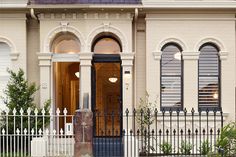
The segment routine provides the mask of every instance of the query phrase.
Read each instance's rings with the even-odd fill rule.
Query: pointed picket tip
[[[13,111],[13,115],[16,115],[16,109],[14,107]]]
[[[2,134],[5,135],[5,129],[3,127],[2,132]]]
[[[20,133],[20,131],[17,127],[16,132],[18,136]]]
[[[25,127],[24,131],[24,135],[27,135],[27,129]]]
[[[43,107],[42,111],[41,111],[43,116],[44,116],[46,112],[44,108]]]
[[[58,116],[60,114],[60,110],[61,109],[57,108],[56,113]]]
[[[60,131],[61,136],[62,135],[63,135],[64,132],[62,128]]]
[[[35,115],[38,115],[38,109],[36,107],[34,111]]]
[[[20,115],[23,115],[24,112],[22,108],[20,110]]]
[[[34,129],[32,127],[31,134],[34,135]]]
[[[27,111],[28,115],[32,114],[31,113],[31,108],[28,108]]]
[[[56,135],[56,130],[54,128],[53,133],[53,135]]]
[[[67,115],[68,112],[66,108],[65,107],[63,111],[64,115]]]
[[[42,129],[40,128],[38,132],[40,136],[41,134],[42,136]]]

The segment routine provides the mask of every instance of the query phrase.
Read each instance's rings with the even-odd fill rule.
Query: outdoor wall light
[[[125,71],[124,74],[125,83],[126,89],[127,91],[129,88],[129,84],[131,76],[130,71]]]
[[[80,72],[75,72],[75,76],[78,78],[80,78]]]
[[[117,77],[111,77],[107,79],[112,83],[116,83],[118,79]]]

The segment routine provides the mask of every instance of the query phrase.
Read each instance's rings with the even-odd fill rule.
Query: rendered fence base
[[[40,157],[38,156],[42,157],[46,157],[47,147],[46,149],[47,144],[47,140],[46,139],[42,137],[43,138],[33,138],[31,142],[31,156],[34,157]]]
[[[139,153],[138,143],[139,141],[133,136],[124,136],[124,157],[136,157],[140,155],[138,155]]]

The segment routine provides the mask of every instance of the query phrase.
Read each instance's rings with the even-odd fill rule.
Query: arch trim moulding
[[[86,44],[87,42],[86,52],[91,52],[91,48],[93,40],[95,39],[95,37],[101,33],[111,33],[117,36],[119,39],[121,43],[122,47],[122,51],[125,53],[131,53],[133,52],[129,52],[128,47],[129,46],[127,40],[125,36],[120,29],[117,28],[109,24],[111,23],[108,23],[108,24],[102,23],[104,24],[97,27],[90,32],[88,36],[87,40]]]
[[[12,61],[15,60],[17,60],[19,56],[19,54],[16,50],[16,47],[13,41],[6,37],[2,36],[0,36],[0,42],[2,42],[6,43],[9,47],[11,52],[10,53],[10,57]]]
[[[223,43],[223,42],[218,39],[214,37],[208,37],[206,38],[201,39],[198,43],[197,41],[197,43],[194,47],[194,51],[197,52],[201,53],[199,51],[199,50],[202,45],[206,43],[211,43],[215,45],[219,48],[219,55],[221,60],[223,60],[227,59],[228,53],[228,52],[225,47]]]
[[[185,52],[189,49],[188,48],[185,43],[184,41],[183,43],[183,41],[179,39],[174,37],[169,37],[171,38],[167,38],[163,40],[157,44],[154,52],[153,53],[154,59],[158,60],[162,59],[161,58],[162,51],[161,50],[163,46],[169,43],[174,43],[178,44],[182,49],[184,53]]]
[[[79,39],[81,46],[81,52],[83,52],[85,47],[84,37],[80,31],[76,28],[74,26],[70,26],[68,22],[62,22],[59,24],[61,25],[54,28],[50,31],[49,32],[44,40],[43,45],[43,52],[41,53],[51,53],[50,50],[50,46],[52,45],[50,45],[52,41],[57,34],[61,32],[69,32],[73,34]]]

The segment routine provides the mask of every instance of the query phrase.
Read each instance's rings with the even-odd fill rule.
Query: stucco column
[[[123,96],[122,94],[123,100],[123,112],[124,114],[126,109],[127,109],[132,112],[134,104],[133,103],[133,64],[134,54],[132,53],[123,53],[121,54],[122,66],[122,73],[123,77],[122,88],[123,86],[122,90]]]
[[[182,53],[183,57],[183,65],[184,63],[183,70],[183,92],[184,98],[183,103],[183,107],[187,109],[188,113],[190,113],[191,109],[194,108],[196,112],[198,109],[198,64],[199,52],[184,52]]]
[[[160,67],[161,53],[160,51],[158,52],[153,52],[152,56],[147,61],[147,75],[146,73],[147,80],[146,85],[147,83],[147,91],[149,95],[150,93],[150,102],[154,103],[155,101],[157,102],[156,107],[159,111],[160,109],[160,75]],[[149,55],[151,55],[150,53]]]
[[[51,77],[51,53],[39,53],[38,55],[40,71],[40,106],[42,107],[47,100],[51,98],[50,92],[51,84],[50,75]]]
[[[91,109],[91,67],[92,53],[81,53],[80,56],[80,108],[83,108],[84,100],[84,95],[87,94],[89,95],[89,101],[88,103],[90,111]]]

